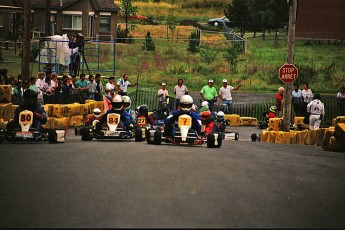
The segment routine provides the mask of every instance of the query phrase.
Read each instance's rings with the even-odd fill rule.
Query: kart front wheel
[[[80,138],[84,141],[91,141],[93,138],[90,132],[90,128],[88,127],[82,127],[81,132],[82,137]]]
[[[214,148],[215,146],[215,137],[212,133],[208,135],[207,138],[207,147],[210,148]]]
[[[48,140],[50,144],[58,143],[57,142],[57,134],[55,129],[49,129],[48,134]]]
[[[138,142],[142,142],[143,140],[142,129],[138,128],[135,130],[135,141]]]

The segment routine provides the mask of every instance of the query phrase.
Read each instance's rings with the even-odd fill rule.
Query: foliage
[[[147,35],[145,37],[145,42],[143,43],[142,50],[151,51],[155,51],[156,48],[151,36],[150,32],[147,32]]]
[[[134,16],[137,13],[138,9],[138,7],[132,5],[132,1],[134,0],[121,0],[121,4],[123,9],[124,9],[125,16],[126,28],[126,36],[128,33],[128,21],[129,15],[133,14]]]
[[[230,64],[232,73],[236,73],[236,68],[238,61],[239,56],[242,52],[242,48],[241,43],[236,42],[231,45],[233,46],[228,46],[225,51],[225,53],[223,56],[226,61]]]
[[[200,34],[199,36],[196,31],[194,31],[190,34],[189,39],[189,43],[187,51],[193,53],[195,53],[199,51],[200,38]]]
[[[204,62],[208,64],[206,65],[209,65],[216,60],[217,56],[220,53],[216,50],[211,48],[207,49],[203,49],[205,48],[199,50],[201,51],[199,52],[200,56],[203,61]]]

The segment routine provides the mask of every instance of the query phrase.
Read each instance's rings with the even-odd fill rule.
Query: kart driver
[[[93,111],[93,114],[89,116],[87,120],[84,121],[85,125],[91,125],[94,120],[100,120],[101,116],[101,110],[99,108],[95,108]]]
[[[182,95],[180,99],[180,110],[177,110],[172,113],[165,119],[164,124],[165,124],[164,129],[164,135],[167,136],[171,136],[173,133],[173,126],[176,120],[177,122],[180,115],[186,114],[192,117],[192,126],[191,128],[199,134],[200,134],[201,128],[201,120],[198,114],[194,112],[190,111],[193,105],[193,98],[189,95]]]
[[[152,116],[148,115],[148,109],[147,104],[146,106],[145,104],[140,106],[139,105],[137,118],[141,117],[139,116],[145,117],[147,123],[151,125],[152,127],[154,124],[154,120]]]
[[[101,125],[107,123],[107,118],[108,114],[112,113],[116,113],[121,115],[121,117],[120,118],[123,129],[128,131],[128,130],[132,128],[133,126],[131,123],[131,119],[127,111],[125,110],[124,109],[124,105],[123,96],[117,94],[113,96],[111,102],[112,108],[105,113],[101,118],[100,121],[97,125],[97,129],[99,129],[103,126]]]
[[[208,109],[207,111],[202,112],[200,116],[201,116],[202,124],[205,125],[205,129],[204,131],[206,135],[210,134],[211,133],[213,129],[215,124],[212,118],[211,117],[211,113]]]
[[[24,93],[23,95],[24,99],[23,104],[18,107],[15,111],[14,114],[14,118],[13,122],[9,122],[7,126],[7,130],[10,132],[15,128],[20,128],[19,121],[19,115],[21,111],[28,110],[32,112],[33,112],[33,124],[32,122],[31,128],[35,128],[42,132],[43,130],[42,124],[46,124],[47,120],[46,112],[42,106],[38,104],[38,93],[30,89],[27,89]]]
[[[125,109],[128,113],[131,119],[131,123],[134,124],[136,124],[136,115],[135,111],[131,110],[130,109],[131,104],[131,100],[129,96],[125,95],[124,97],[123,95],[124,107],[124,111]]]

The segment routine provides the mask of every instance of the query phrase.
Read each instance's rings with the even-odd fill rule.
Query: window
[[[3,15],[4,14],[0,13],[0,27],[3,27]]]
[[[63,18],[63,29],[67,29],[82,30],[82,16],[80,15],[64,15]]]
[[[110,17],[105,16],[101,16],[100,19],[100,26],[99,31],[102,33],[109,33],[110,31]]]

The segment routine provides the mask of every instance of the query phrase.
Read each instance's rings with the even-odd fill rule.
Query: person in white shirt
[[[313,99],[313,95],[311,90],[309,89],[308,84],[309,83],[304,83],[303,86],[302,94],[303,102],[304,106],[303,104],[303,115],[306,116],[307,116],[307,106]]]
[[[166,83],[162,83],[161,85],[161,89],[159,89],[157,95],[159,98],[159,108],[162,108],[162,103],[167,101],[167,97],[169,96],[168,94],[168,90],[166,88]]]
[[[118,94],[123,96],[126,95],[127,95],[127,91],[128,87],[131,87],[137,85],[138,83],[131,84],[128,80],[128,75],[126,74],[124,74],[122,79],[121,77],[117,82],[116,87],[117,87],[116,89],[118,90]]]
[[[109,80],[108,84],[107,82],[106,84],[106,88],[110,91],[114,91],[115,89],[115,84],[114,77],[110,77]]]
[[[309,128],[312,129],[317,129],[319,128],[324,115],[325,114],[324,105],[321,101],[321,95],[318,93],[316,93],[313,100],[307,105],[307,112],[310,113],[309,120]]]
[[[43,72],[38,72],[37,77],[36,84],[35,82],[36,87],[36,91],[38,94],[38,101],[41,105],[42,104],[44,103],[43,98],[44,87],[45,83],[44,79],[45,77],[45,73]]]
[[[178,79],[178,83],[174,88],[174,93],[176,96],[176,110],[178,109],[180,102],[180,98],[184,95],[188,95],[188,88],[184,85],[183,84],[183,79]]]
[[[232,101],[231,90],[238,90],[242,85],[242,80],[236,88],[229,85],[227,85],[227,80],[225,79],[223,79],[223,86],[220,88],[219,93],[219,97],[222,101],[222,105],[223,109],[222,111],[226,114],[232,114]]]

